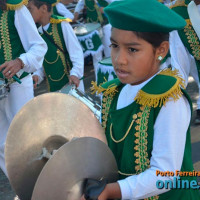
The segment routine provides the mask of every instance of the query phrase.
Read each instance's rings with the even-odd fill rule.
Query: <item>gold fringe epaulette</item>
[[[58,1],[54,3],[53,2],[52,7],[56,6],[56,4],[57,4],[62,0],[56,0]]]
[[[179,75],[178,70],[171,71],[173,70],[170,69],[166,69],[162,71],[157,75],[165,75],[174,77],[176,80],[175,84],[167,91],[161,94],[150,94],[141,90],[140,90],[135,98],[135,101],[139,104],[145,106],[154,107],[154,108],[159,106],[160,108],[163,104],[164,106],[169,100],[171,98],[175,101],[179,99],[182,95],[182,93],[181,88],[185,89],[184,83],[184,79]]]
[[[62,22],[62,21],[71,22],[72,22],[72,20],[68,18],[62,19],[60,19],[50,18],[50,23],[53,23],[58,24]]]
[[[112,84],[107,87],[108,88],[103,88],[101,85],[97,86],[97,82],[92,81],[92,83],[91,81],[92,87],[89,89],[91,89],[91,93],[94,94],[96,92],[98,94],[103,93],[105,96],[110,94],[113,93],[117,92],[117,86],[116,84]]]
[[[183,6],[187,7],[186,3],[185,5],[185,0],[176,0],[176,1],[172,6],[171,4],[170,9],[181,6]]]
[[[16,4],[12,4],[6,3],[6,9],[9,10],[15,10],[23,6],[23,5],[27,5],[28,4],[28,0],[22,0],[22,1]]]

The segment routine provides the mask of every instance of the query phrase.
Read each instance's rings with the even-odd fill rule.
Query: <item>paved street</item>
[[[192,157],[194,165],[194,167],[196,171],[200,171],[200,126],[195,126],[194,123],[194,118],[196,114],[195,111],[193,116],[192,123],[191,131],[192,151]],[[15,200],[18,198],[15,198],[15,194],[11,188],[11,187],[8,180],[0,170],[0,200]],[[191,97],[193,102],[194,112],[196,109],[197,89],[197,87],[195,83],[191,77],[189,80],[189,84],[187,90]],[[94,72],[92,67],[91,66],[87,66],[87,69],[85,69],[85,77],[86,77],[84,81],[85,85],[86,92],[89,93],[89,88],[91,80],[94,80]],[[43,82],[36,91],[35,94],[38,95],[46,92],[46,86],[45,82]]]

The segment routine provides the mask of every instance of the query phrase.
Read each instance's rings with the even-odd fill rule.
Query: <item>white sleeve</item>
[[[66,47],[69,54],[70,58],[72,62],[73,67],[70,72],[70,75],[73,75],[79,77],[77,78],[82,78],[84,71],[84,59],[82,47],[81,47],[79,42],[70,24],[66,22],[63,22],[61,23],[63,35]]]
[[[75,8],[74,13],[77,13],[75,12],[80,13],[83,9],[85,4],[85,0],[79,0]]]
[[[57,5],[56,3],[56,8],[59,14],[65,17],[66,18],[68,18],[73,19],[74,17],[74,15],[66,8],[64,4],[60,3],[58,3]]]
[[[47,46],[45,42],[41,37],[39,34],[34,21],[30,13],[26,7],[22,6],[20,9],[16,10],[15,15],[15,26],[16,28],[26,53],[21,54],[20,57],[25,65],[23,70],[30,73],[35,71],[41,67],[42,67],[44,56],[46,54],[47,50]]]
[[[181,97],[177,102],[171,101],[165,104],[167,105],[162,107],[156,120],[154,127],[154,136],[153,145],[152,156],[150,160],[150,168],[146,170],[138,175],[134,175],[122,180],[118,181],[121,191],[122,195],[122,199],[132,199],[130,200],[142,199],[153,196],[158,195],[169,190],[164,189],[158,189],[156,186],[156,182],[159,180],[165,181],[166,180],[173,179],[173,177],[166,177],[156,176],[156,170],[159,170],[163,172],[168,171],[172,171],[174,172],[181,169],[183,158],[186,139],[186,135],[187,131],[190,121],[191,116],[191,112],[189,104],[185,97]]]
[[[177,31],[173,31],[171,32],[170,33],[170,48],[171,60],[171,64],[173,68],[174,69],[178,69],[180,73],[180,74],[185,81],[185,85],[187,86],[188,82],[188,78],[190,73],[190,69],[192,64],[192,58],[190,54],[182,42],[179,36]]]

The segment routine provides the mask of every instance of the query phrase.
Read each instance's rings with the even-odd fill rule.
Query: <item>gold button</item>
[[[133,117],[134,121],[137,117],[137,114],[134,114]]]

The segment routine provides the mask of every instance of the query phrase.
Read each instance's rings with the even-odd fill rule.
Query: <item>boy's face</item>
[[[159,67],[158,55],[157,55],[156,51],[151,44],[146,41],[138,37],[131,31],[122,30],[114,28],[113,27],[111,37],[111,55],[112,61],[116,74],[122,83],[131,84],[136,85],[141,83],[148,79],[152,76],[158,71]]]
[[[36,23],[37,23],[41,24],[41,20],[42,12],[41,6],[39,9],[34,5],[33,1],[29,1],[28,5],[27,6],[27,7],[29,10],[35,22]]]

